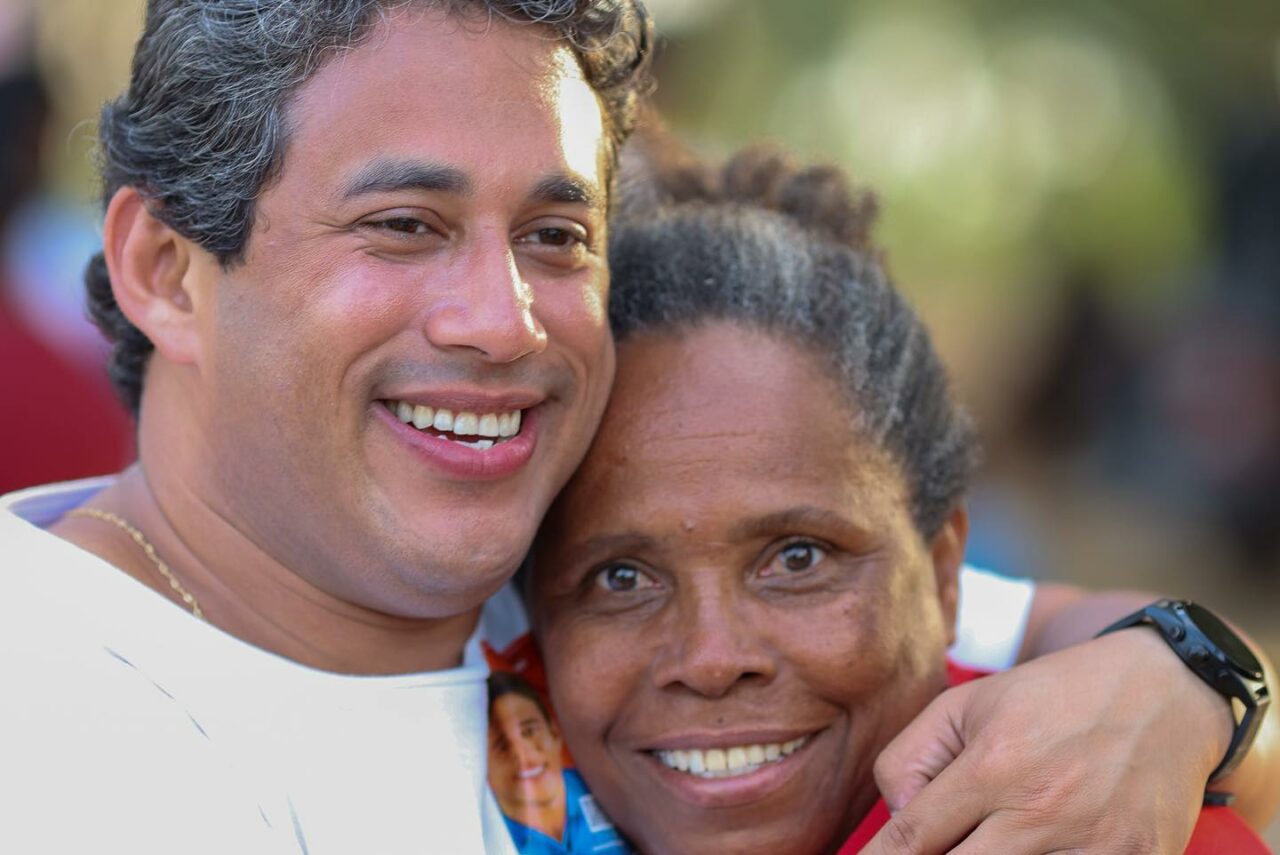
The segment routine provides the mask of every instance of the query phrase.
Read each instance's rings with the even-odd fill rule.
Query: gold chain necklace
[[[68,512],[65,516],[82,516],[97,519],[116,526],[126,532],[143,551],[147,558],[151,561],[173,590],[190,609],[194,616],[203,620],[204,615],[196,599],[179,581],[166,564],[158,555],[152,543],[133,525],[121,517],[113,513],[94,508],[77,508]]]

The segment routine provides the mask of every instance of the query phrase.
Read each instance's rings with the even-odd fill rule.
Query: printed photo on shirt
[[[580,774],[575,769],[563,741],[558,724],[544,692],[515,670],[521,664],[536,664],[536,657],[511,659],[487,649],[492,672],[488,680],[489,733],[488,780],[518,851],[526,855],[552,855],[584,853],[630,853],[630,849],[589,793]],[[508,652],[522,648],[519,640]]]

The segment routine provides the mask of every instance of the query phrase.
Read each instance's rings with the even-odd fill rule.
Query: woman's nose
[[[737,598],[724,592],[703,592],[686,598],[674,612],[670,641],[654,660],[654,680],[661,687],[682,687],[708,698],[722,697],[744,682],[765,683],[771,681],[776,671],[776,663],[768,645]]]

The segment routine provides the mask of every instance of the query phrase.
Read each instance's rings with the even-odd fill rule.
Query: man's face
[[[519,694],[507,693],[494,702],[490,722],[489,781],[504,813],[532,827],[537,827],[544,812],[563,807],[564,795],[561,754],[562,744],[559,734],[534,701]]]
[[[613,356],[606,315],[605,136],[600,106],[568,47],[539,28],[494,21],[483,28],[427,10],[392,15],[360,48],[337,53],[298,91],[289,108],[290,131],[281,174],[261,195],[244,262],[224,271],[206,258],[202,323],[204,411],[193,417],[218,509],[279,561],[331,595],[381,611],[415,617],[448,617],[476,606],[513,572],[548,504],[579,461],[598,422],[612,377]]]

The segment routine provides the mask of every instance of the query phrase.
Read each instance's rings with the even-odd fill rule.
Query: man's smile
[[[449,408],[410,403],[402,400],[382,402],[402,422],[432,436],[483,451],[508,441],[519,434],[522,421],[522,409],[498,412],[479,413],[463,410],[455,412]],[[475,440],[461,439],[470,436],[480,437]]]

